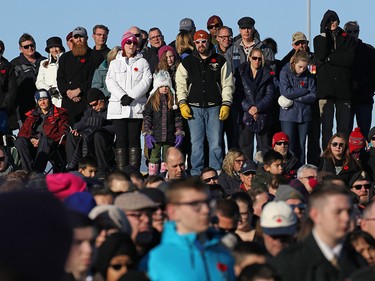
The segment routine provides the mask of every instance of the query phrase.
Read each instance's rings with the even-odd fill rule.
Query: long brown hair
[[[149,98],[148,103],[152,103],[151,104],[153,111],[159,111],[160,109],[160,93],[158,88],[153,95]],[[175,95],[173,95],[169,87],[168,88],[168,92],[167,94],[168,98],[167,107],[168,105],[168,110],[172,110],[171,109],[174,104]],[[176,100],[175,102],[177,102]]]
[[[331,149],[331,145],[334,138],[340,138],[342,139],[344,144],[343,151],[343,165],[347,165],[349,163],[350,155],[349,156],[348,142],[344,135],[340,133],[335,133],[330,139],[328,143],[326,148],[322,154],[322,157],[330,158],[333,162],[334,164],[336,161],[336,159],[333,154]]]
[[[290,68],[293,73],[296,73],[295,68],[295,64],[301,61],[309,63],[310,62],[310,58],[308,53],[306,51],[302,50],[296,50],[296,51],[292,57],[291,56],[290,63]]]
[[[165,70],[169,72],[171,75],[170,67],[171,69],[174,65],[177,70],[177,68],[180,62],[179,57],[174,51],[173,53],[175,58],[175,62],[173,66],[170,66],[168,65],[166,56],[167,52],[164,52],[162,55],[160,60],[157,66],[156,71],[157,72],[162,71],[160,70]]]

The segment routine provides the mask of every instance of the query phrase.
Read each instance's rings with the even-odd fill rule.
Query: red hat
[[[276,142],[283,141],[289,142],[289,138],[288,135],[283,132],[277,132],[279,133],[275,133],[272,140],[272,148],[274,148]]]
[[[55,174],[50,174],[46,175],[46,182],[48,190],[56,197],[61,200],[63,200],[67,197],[77,192],[82,192],[86,190],[86,182],[80,177],[71,173],[57,173]]]
[[[366,146],[366,142],[365,138],[358,127],[357,126],[351,133],[349,137],[349,149],[350,153],[355,152],[357,152],[362,149]]]
[[[175,56],[176,56],[176,52],[174,48],[168,45],[165,45],[161,47],[160,48],[158,51],[158,53],[159,61],[160,61],[163,54],[168,51],[172,52],[174,55]]]
[[[223,23],[220,17],[216,15],[214,15],[210,17],[207,22],[207,27],[208,27],[216,22],[220,24],[220,26],[223,26]]]
[[[194,41],[198,40],[199,39],[204,39],[209,40],[209,35],[206,31],[202,30],[199,30],[195,32],[194,37]]]

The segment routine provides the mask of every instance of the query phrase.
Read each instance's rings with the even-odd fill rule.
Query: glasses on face
[[[293,44],[297,46],[306,44],[306,41],[302,40],[301,41],[297,41],[297,42]]]
[[[128,45],[134,44],[135,46],[137,43],[137,42],[133,40],[130,39],[126,41],[125,44]]]
[[[158,39],[162,37],[162,35],[156,35],[149,38],[151,40]]]
[[[374,135],[371,139],[371,141],[375,141],[375,137]]]
[[[77,34],[72,37],[75,39],[85,38],[81,35]]]
[[[359,32],[359,30],[358,29],[355,29],[351,30],[347,30],[346,32],[349,34],[358,34]]]
[[[370,189],[371,187],[371,185],[369,184],[360,184],[356,185],[353,185],[352,187],[357,190],[361,190],[363,186],[365,189]]]
[[[344,144],[344,143],[333,142],[330,144],[334,147],[338,147],[337,146],[340,148],[343,148]]]
[[[143,211],[141,212],[131,212],[133,213],[128,212],[127,211],[126,216],[130,216],[135,218],[139,220],[143,217],[145,216],[150,217],[151,217],[153,213],[152,211]]]
[[[208,183],[212,181],[213,180],[217,180],[218,178],[218,176],[214,176],[209,178],[203,179],[204,182]]]
[[[304,211],[306,208],[306,204],[302,203],[298,203],[300,204],[289,204],[290,207],[294,210],[296,208],[297,208],[301,211]]]
[[[113,270],[118,271],[122,269],[124,267],[128,267],[128,265],[124,264],[110,264],[109,267],[111,267]]]
[[[139,33],[135,33],[137,34],[134,34],[135,37],[140,38],[141,36],[141,34]]]
[[[22,46],[22,48],[27,49],[31,48],[34,49],[35,47],[35,45],[33,44],[30,44]]]
[[[107,34],[101,33],[95,33],[96,36],[101,37],[107,37]]]
[[[243,159],[237,159],[236,158],[235,163],[240,164],[245,162],[245,160]]]
[[[279,146],[283,145],[284,146],[288,146],[288,142],[283,142],[279,141],[281,142],[276,142],[275,145]]]
[[[252,171],[247,171],[249,172],[241,173],[246,176],[250,176],[250,175],[254,176],[256,173]]]
[[[204,44],[208,41],[206,40],[198,40],[200,41],[195,41],[195,44],[199,45],[200,44]]]
[[[219,28],[220,26],[220,25],[218,22],[217,24],[209,25],[208,28],[210,30],[215,28]]]
[[[210,209],[212,209],[214,206],[215,202],[216,201],[207,199],[205,200],[199,200],[188,202],[181,202],[171,203],[173,204],[181,206],[189,206],[196,212],[200,212],[204,205],[205,205]]]
[[[5,156],[1,156],[3,157],[0,157],[0,162],[3,162],[5,160]]]
[[[255,61],[259,60],[257,61],[262,61],[262,57],[256,57],[254,56],[250,58]]]
[[[316,179],[318,177],[314,176],[305,176],[307,177],[302,177],[299,179],[308,179],[308,180],[312,179]]]
[[[221,39],[227,39],[229,40],[233,37],[230,35],[221,35],[223,36],[218,35],[217,37]]]

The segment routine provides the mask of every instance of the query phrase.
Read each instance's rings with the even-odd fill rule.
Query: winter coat
[[[165,108],[165,115],[163,114],[164,108],[168,105],[160,101],[160,107],[158,111],[154,111],[150,102],[147,103],[143,112],[144,120],[144,130],[146,133],[152,131],[152,134],[157,142],[167,143],[174,144],[175,140],[175,133],[178,131],[183,131],[182,124],[182,119],[181,114],[179,109],[171,109]],[[160,93],[154,93],[155,95]]]
[[[241,46],[242,38],[239,38],[239,39],[235,41],[231,47],[226,51],[225,56],[233,73],[235,73],[236,69],[243,63],[248,62],[248,58],[243,48],[243,46]],[[274,61],[275,57],[273,51],[261,42],[258,38],[254,38],[254,44],[252,48],[258,48],[262,49],[265,59],[267,63]]]
[[[180,104],[187,103],[193,106],[204,108],[215,106],[224,105],[230,106],[232,102],[232,97],[234,90],[234,83],[232,74],[224,57],[211,51],[209,55],[206,59],[202,59],[197,50],[194,50],[192,55],[187,56],[178,66],[176,75],[177,97]]]
[[[203,244],[199,241],[196,233],[182,234],[178,234],[176,230],[176,223],[172,221],[165,223],[161,243],[150,251],[148,263],[148,275],[152,281],[189,281],[193,280],[200,281],[226,281],[235,280],[233,268],[234,266],[234,261],[228,250],[222,245],[216,233],[210,230],[207,231],[207,240]]]
[[[302,165],[298,159],[290,152],[288,150],[285,161],[282,162],[283,171],[283,175],[288,179],[292,179],[296,178],[297,174],[297,171]]]
[[[274,72],[268,67],[266,66],[258,70],[257,75],[255,79],[252,78],[252,71],[249,63],[245,62],[239,66],[235,73],[236,89],[234,97],[234,104],[241,104],[242,110],[244,113],[243,121],[249,128],[254,120],[247,111],[254,105],[258,110],[259,114],[259,120],[254,122],[259,124],[262,120],[263,127],[271,121],[271,115],[269,110],[272,106],[274,98],[274,89],[273,76]]]
[[[61,138],[67,131],[68,119],[66,110],[62,108],[58,108],[52,104],[52,109],[43,123],[43,129],[44,135],[56,142],[59,142]],[[30,139],[30,138],[35,137],[34,133],[35,127],[38,122],[39,118],[41,118],[38,109],[34,109],[26,113],[27,118],[20,129],[18,136],[23,137]]]
[[[107,88],[111,94],[108,107],[108,119],[112,119],[135,118],[139,119],[143,118],[142,112],[147,101],[146,93],[150,86],[152,78],[148,62],[139,54],[135,55],[134,57],[128,58],[122,56],[122,51],[119,51],[115,60],[111,61],[108,71],[106,79]],[[135,100],[128,106],[121,106],[121,98],[126,94]]]
[[[14,66],[15,70],[17,86],[17,90],[16,103],[18,107],[18,111],[20,119],[23,121],[25,117],[25,113],[34,108],[35,104],[34,96],[36,89],[37,91],[35,84],[38,73],[39,68],[41,61],[45,59],[45,57],[43,57],[36,51],[35,56],[36,62],[34,63],[29,62],[25,56],[21,52],[18,58],[12,59],[11,64]]]
[[[327,171],[333,174],[339,176],[347,185],[354,174],[361,171],[361,169],[355,160],[351,156],[347,165],[343,165],[341,170],[338,174],[336,171],[336,164],[331,158],[325,157],[321,157],[319,161],[318,171]]]
[[[314,38],[314,53],[317,60],[317,99],[328,99],[351,100],[352,96],[352,72],[351,74],[355,50],[355,40],[339,27],[338,28],[336,37],[330,32],[320,34]]]
[[[284,108],[280,108],[279,120],[300,123],[307,122],[312,120],[311,105],[315,100],[316,96],[316,90],[314,78],[312,74],[307,70],[306,70],[299,76],[291,71],[289,62],[282,70],[280,74],[280,94],[285,97],[293,101],[293,104],[289,107],[285,109]]]
[[[92,83],[91,86],[92,88],[96,88],[102,91],[105,96],[108,97],[110,96],[110,92],[108,91],[106,83],[105,84],[106,77],[108,70],[108,63],[105,59],[95,71],[93,77]]]
[[[53,62],[49,59],[43,60],[40,65],[35,85],[38,90],[44,89],[48,91],[52,88],[57,88],[57,73],[59,65],[58,61],[59,57],[58,57],[57,61]],[[52,103],[58,107],[61,107],[62,103],[62,97],[60,93],[58,97],[52,97]],[[49,62],[46,68],[44,65],[45,62]]]
[[[12,65],[2,56],[0,59],[0,111],[5,111],[8,117],[7,124],[12,128],[16,128],[16,119],[15,115],[16,107],[16,77],[14,69]]]
[[[69,118],[69,123],[72,125],[80,120],[87,106],[87,92],[91,87],[92,78],[96,68],[98,67],[103,60],[102,55],[98,52],[94,52],[89,48],[86,54],[83,56],[75,57],[71,51],[63,54],[59,60],[59,66],[57,74],[57,82],[59,91],[63,97],[62,106],[63,107],[68,110]],[[75,102],[68,98],[67,94],[67,90],[71,90],[80,88],[81,92],[78,96],[82,99],[79,102]]]
[[[154,73],[158,65],[159,61],[158,52],[161,47],[165,45],[164,43],[163,45],[158,48],[152,46],[143,52],[142,53],[143,58],[148,62],[150,69],[151,73]]]
[[[239,175],[235,175],[231,176],[227,174],[227,173],[223,171],[219,176],[218,178],[219,182],[219,185],[222,187],[226,194],[231,195],[236,192],[240,191],[240,189],[239,187],[241,183],[241,179],[240,179]]]

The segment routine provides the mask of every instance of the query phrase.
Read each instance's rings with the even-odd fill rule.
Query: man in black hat
[[[68,110],[69,124],[72,126],[81,119],[86,108],[87,102],[87,91],[90,89],[93,76],[95,70],[103,60],[103,56],[98,52],[94,52],[87,44],[87,32],[85,28],[81,27],[76,27],[72,33],[72,44],[73,42],[72,50],[62,55],[59,61],[59,67],[57,75],[57,80],[58,88],[63,97],[62,107]]]
[[[111,156],[115,132],[111,120],[106,120],[108,103],[102,91],[96,88],[92,88],[87,91],[87,102],[89,107],[86,110],[81,120],[73,126],[74,127],[67,136],[66,148],[67,158],[67,170],[76,170],[79,160],[90,153],[95,155],[98,165],[97,177],[104,177],[106,172],[108,172],[108,163]]]
[[[364,209],[365,206],[369,203],[370,199],[370,195],[371,183],[369,178],[368,177],[366,172],[362,171],[361,172],[355,173],[352,177],[349,182],[350,189],[352,193],[354,199],[354,203],[358,204],[359,209]]]

